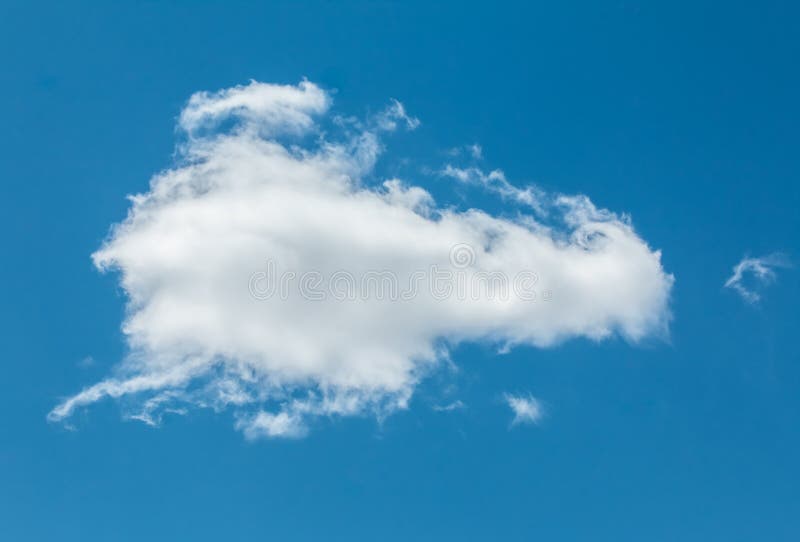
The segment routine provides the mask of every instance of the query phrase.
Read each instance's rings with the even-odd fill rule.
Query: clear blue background
[[[800,12],[791,2],[622,2],[448,3],[162,3],[2,2],[0,6],[0,243],[0,364],[0,540],[424,540],[795,541],[800,539],[800,362],[797,270],[784,271],[759,307],[748,306],[721,285],[741,256],[783,250],[796,259],[800,251],[798,123]],[[391,139],[389,157],[413,157],[417,166],[442,164],[444,148],[476,141],[484,145],[487,167],[502,167],[516,183],[535,182],[550,190],[588,194],[600,206],[631,213],[639,234],[662,251],[665,268],[676,275],[671,342],[631,346],[617,339],[598,345],[579,340],[548,351],[522,348],[500,357],[487,345],[461,346],[452,355],[463,371],[451,377],[468,409],[448,414],[432,411],[446,379],[422,386],[410,408],[379,424],[370,419],[320,423],[306,440],[246,442],[232,427],[231,415],[200,411],[167,419],[160,430],[121,420],[119,405],[108,400],[77,416],[75,433],[44,421],[59,398],[103,377],[125,351],[120,330],[125,301],[113,275],[100,276],[88,257],[127,209],[126,194],[144,190],[152,173],[171,164],[175,118],[190,93],[257,80],[295,84],[303,76],[333,90],[339,112],[362,115],[397,97],[424,123],[418,131]],[[548,415],[540,426],[509,428],[510,412],[499,398],[504,391],[529,391],[547,403]],[[411,168],[403,175],[439,194],[448,189]],[[496,200],[470,200],[470,204],[497,208]],[[96,364],[80,367],[86,355]]]

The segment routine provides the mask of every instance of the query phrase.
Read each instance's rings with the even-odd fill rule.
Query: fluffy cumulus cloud
[[[776,269],[790,267],[789,259],[780,253],[774,253],[760,257],[745,257],[733,267],[732,274],[726,281],[724,286],[737,292],[746,302],[754,304],[760,301],[764,288],[775,281],[777,277]]]
[[[319,417],[369,415],[381,418],[407,406],[417,383],[438,368],[450,364],[448,349],[462,341],[491,341],[506,349],[525,344],[545,348],[578,336],[598,341],[616,335],[633,342],[666,332],[672,277],[662,269],[660,254],[637,235],[628,218],[595,207],[586,196],[518,196],[505,177],[485,180],[503,195],[533,206],[548,206],[548,221],[518,213],[514,219],[438,205],[426,190],[401,179],[377,179],[375,164],[384,149],[382,139],[389,131],[415,129],[419,124],[398,101],[364,121],[336,122],[329,93],[306,80],[295,86],[258,83],[192,96],[179,118],[180,139],[177,163],[153,177],[149,191],[132,197],[130,211],[92,258],[97,268],[116,272],[129,302],[123,329],[130,350],[111,375],[59,403],[48,416],[51,421],[65,420],[78,409],[105,398],[123,398],[127,416],[156,424],[165,412],[184,412],[193,406],[232,411],[236,426],[247,437],[302,437]]]

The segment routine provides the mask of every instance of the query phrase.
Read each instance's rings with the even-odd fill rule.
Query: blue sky
[[[271,539],[310,540],[531,540],[796,540],[800,534],[797,455],[800,450],[800,349],[797,345],[798,172],[798,11],[793,5],[721,3],[516,5],[319,3],[259,5],[219,2],[133,5],[4,3],[0,8],[0,42],[5,53],[0,88],[4,111],[0,145],[2,273],[3,377],[0,381],[0,538],[11,540]],[[463,341],[448,350],[455,369],[436,371],[415,385],[408,406],[387,415],[321,416],[303,438],[247,438],[235,426],[238,412],[181,405],[184,415],[166,413],[157,428],[126,418],[136,398],[104,399],[76,410],[66,423],[46,420],[59,402],[108,377],[131,351],[122,332],[127,297],[116,272],[98,273],[90,257],[131,207],[126,195],[147,192],[151,176],[176,164],[176,143],[186,138],[175,125],[191,94],[259,82],[296,86],[305,77],[330,94],[333,114],[373,120],[396,98],[421,126],[381,136],[384,149],[369,178],[397,177],[428,190],[442,207],[479,208],[510,221],[520,209],[480,187],[459,185],[439,173],[456,147],[479,143],[483,157],[474,163],[461,154],[459,166],[501,171],[514,186],[535,185],[547,193],[586,194],[598,208],[629,214],[638,237],[660,253],[663,270],[675,278],[669,297],[669,335],[632,342],[616,334],[597,343],[581,333],[546,349],[522,344],[501,355],[493,341]],[[723,286],[741,259],[781,253],[796,267],[777,266],[756,303]],[[504,397],[508,393],[538,398],[545,414],[533,424],[517,423]],[[457,400],[467,407],[444,412],[433,408]],[[197,254],[198,268],[214,262],[214,254]]]

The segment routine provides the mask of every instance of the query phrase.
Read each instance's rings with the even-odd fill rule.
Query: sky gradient
[[[800,253],[798,122],[798,9],[787,2],[759,6],[728,2],[567,4],[373,3],[142,3],[119,5],[8,2],[0,6],[0,43],[6,52],[0,77],[4,124],[0,140],[2,266],[3,376],[0,387],[0,538],[9,540],[276,539],[303,540],[687,540],[796,540],[800,534],[798,479],[800,389],[797,258]],[[225,89],[255,81],[296,86],[305,77],[330,93],[336,114],[372,119],[396,98],[421,125],[380,138],[386,149],[374,165],[374,178],[399,177],[456,209],[478,208],[504,218],[516,212],[504,198],[435,173],[454,160],[451,150],[480,144],[482,171],[500,169],[515,187],[535,186],[548,193],[588,195],[598,208],[629,214],[637,235],[660,253],[664,271],[672,275],[669,334],[633,343],[618,335],[599,342],[580,337],[546,348],[519,346],[499,355],[497,344],[480,340],[458,344],[448,354],[457,370],[436,372],[416,386],[407,406],[381,419],[368,415],[318,420],[304,438],[247,440],[235,427],[235,413],[192,407],[183,415],[165,415],[158,428],[124,418],[131,399],[104,400],[74,413],[68,424],[48,422],[47,416],[62,400],[107,377],[129,352],[123,332],[126,296],[116,273],[99,273],[90,258],[130,209],[126,195],[147,192],[151,176],[176,164],[179,116],[194,92]],[[782,254],[768,281],[748,276],[758,301],[724,285],[743,258],[770,258]],[[538,415],[509,409],[508,395],[538,400]],[[198,267],[215,255],[197,254]]]

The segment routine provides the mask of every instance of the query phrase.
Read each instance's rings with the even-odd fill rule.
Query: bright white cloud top
[[[746,302],[754,304],[760,301],[764,287],[774,282],[777,277],[776,269],[790,267],[789,261],[782,253],[774,253],[760,257],[746,257],[734,266],[732,274],[726,281],[724,286],[737,292]]]
[[[526,190],[532,207],[548,207],[548,222],[526,216],[512,221],[473,209],[462,212],[438,206],[424,189],[396,179],[373,182],[375,164],[382,151],[380,133],[419,125],[396,100],[385,111],[365,122],[339,122],[342,135],[335,139],[321,129],[333,103],[328,92],[306,80],[295,87],[258,83],[192,96],[178,121],[184,136],[177,165],[154,176],[148,193],[133,196],[129,214],[92,258],[99,269],[117,271],[129,301],[124,328],[130,351],[112,376],[63,401],[48,415],[51,421],[63,420],[79,408],[107,397],[126,397],[133,417],[156,424],[162,412],[195,406],[234,410],[237,427],[248,437],[300,437],[315,416],[384,415],[406,406],[418,382],[447,359],[449,347],[463,341],[494,341],[506,347],[525,345],[548,347],[577,336],[598,340],[617,335],[633,342],[666,332],[672,276],[663,271],[659,254],[637,235],[627,219],[595,207],[585,196],[551,197]],[[497,185],[507,196],[513,188],[504,178]]]

